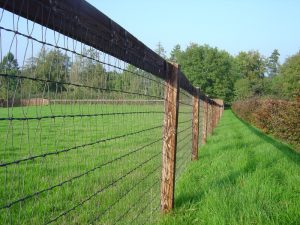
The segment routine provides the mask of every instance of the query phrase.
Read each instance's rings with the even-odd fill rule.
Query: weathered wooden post
[[[214,122],[214,108],[212,100],[210,105],[211,109],[211,124],[210,135],[212,135],[214,127],[213,128]]]
[[[218,123],[220,121],[221,117],[221,111],[222,107],[221,104],[219,104],[218,109]]]
[[[207,112],[207,136],[211,135],[210,134],[211,120],[211,114],[210,116],[211,112],[211,108],[210,101],[211,100],[207,99],[207,105],[208,103]]]
[[[165,213],[169,212],[174,206],[174,199],[175,177],[175,171],[177,139],[178,114],[179,100],[179,66],[176,64],[167,64],[166,80],[165,93],[165,100],[164,105],[165,109],[164,120],[163,139],[162,156],[162,168],[161,191],[161,212]]]
[[[202,138],[202,144],[206,144],[207,134],[208,117],[208,102],[205,96],[205,99],[203,101],[203,117]]]
[[[217,103],[216,108],[216,126],[217,126],[219,119],[219,106]]]
[[[210,100],[209,107],[209,135],[213,135],[212,134],[214,127],[213,127],[214,125],[214,121],[213,123],[214,119],[214,108],[211,101]]]
[[[222,116],[223,105],[220,105],[220,113],[219,118],[223,117]]]
[[[212,135],[214,129],[215,115],[215,109],[214,111],[215,108],[213,102],[211,103],[212,113],[212,117],[211,121],[212,119],[211,124],[212,122],[211,135]]]
[[[218,119],[219,109],[217,103],[215,106],[215,127],[216,127],[218,123]]]
[[[199,89],[197,88],[195,92],[196,92],[193,97],[193,117],[192,121],[193,127],[193,134],[192,151],[192,160],[198,160],[198,148],[199,130]]]

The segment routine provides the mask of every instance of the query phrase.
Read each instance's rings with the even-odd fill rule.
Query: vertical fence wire
[[[176,168],[175,179],[177,180],[186,167],[188,163],[191,159],[192,146],[193,130],[192,122],[193,118],[193,96],[188,93],[182,89],[180,89],[179,94],[179,107],[178,120],[177,137],[177,141],[176,164]]]
[[[161,167],[161,158],[164,82],[155,76],[73,39],[4,10],[1,10],[0,33],[1,50],[0,95],[1,104],[0,113],[0,221],[4,224],[122,224],[141,224],[155,219],[159,210],[159,202]]]
[[[158,77],[79,41],[55,31],[20,16],[1,9],[0,16],[0,181],[0,221],[4,224],[136,224],[155,223],[160,209],[160,186],[162,166],[162,153],[165,81]],[[176,167],[176,181],[187,166],[191,158],[193,131],[193,96],[180,87],[177,138]],[[199,147],[201,143],[203,123],[203,101],[200,99],[199,126]],[[213,109],[209,104],[207,115],[207,130],[211,135],[213,123]],[[66,29],[63,18],[48,18],[55,20],[62,31]],[[24,5],[22,0],[22,4],[14,4],[21,12]],[[88,28],[83,36],[91,36]]]

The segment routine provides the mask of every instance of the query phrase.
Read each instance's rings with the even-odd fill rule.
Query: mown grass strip
[[[175,200],[175,209],[171,214],[162,217],[159,224],[229,224],[300,224],[300,154],[296,153],[292,148],[266,135],[260,131],[235,117],[231,111],[227,110],[214,132],[214,135],[208,138],[207,144],[200,149],[199,161],[191,163],[176,185]]]

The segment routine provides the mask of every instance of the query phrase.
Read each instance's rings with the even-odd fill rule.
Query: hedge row
[[[265,99],[252,99],[244,101],[237,101],[232,105],[232,109],[237,116],[251,124],[259,128],[265,132],[271,134],[280,139],[294,145],[299,152],[300,150],[300,101],[294,102],[287,101],[283,100]]]

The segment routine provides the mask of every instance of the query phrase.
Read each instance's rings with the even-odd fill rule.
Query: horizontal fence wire
[[[176,161],[175,165],[176,165],[175,179],[177,180],[186,167],[188,163],[191,159],[192,144],[193,132],[193,124],[192,126],[193,118],[193,96],[184,90],[180,88],[179,93],[179,108],[178,117],[177,140],[177,144]],[[183,112],[189,112],[187,113],[181,113]]]
[[[0,21],[0,56],[1,60],[0,77],[0,178],[1,182],[0,191],[0,223],[7,224],[140,224],[156,220],[160,203],[159,198],[160,188],[162,135],[164,108],[164,94],[165,82],[153,75],[85,44],[12,13],[2,9]]]
[[[165,104],[178,108],[177,139],[177,148],[175,166],[175,180],[177,181],[191,159],[193,132],[193,113],[195,89],[184,75],[178,70],[179,92],[178,104],[167,99],[166,90],[174,91],[166,79],[172,66],[122,28],[83,0],[49,1],[25,0],[20,1],[8,0],[0,0],[0,96],[0,220],[2,224],[155,224],[161,208],[162,156],[163,143],[166,139],[164,119],[167,115]],[[214,105],[219,105],[200,92],[198,97],[200,102],[199,119],[199,147],[201,143],[204,113],[204,100],[209,103],[205,130],[211,134],[216,122]]]

